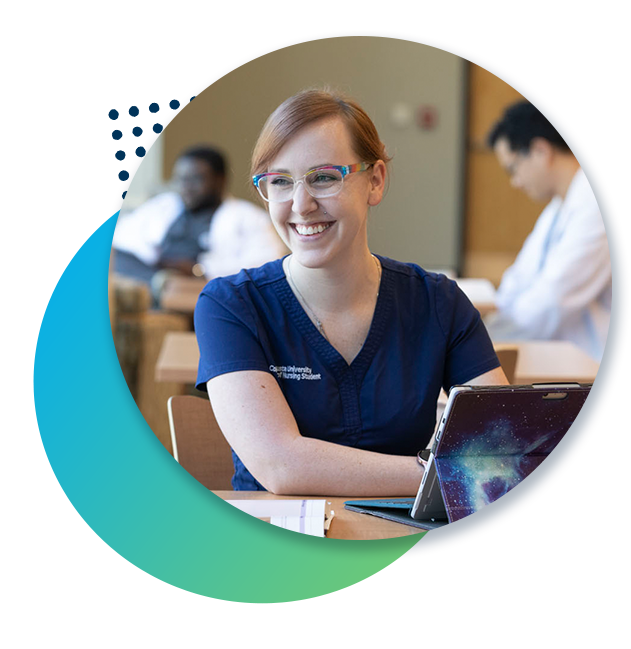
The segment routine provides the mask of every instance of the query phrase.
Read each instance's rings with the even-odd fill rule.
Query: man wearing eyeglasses
[[[596,360],[601,360],[608,331],[611,306],[611,267],[607,239],[599,208],[586,176],[568,146],[553,126],[531,103],[523,101],[510,106],[489,133],[488,144],[493,149],[500,164],[508,173],[512,185],[537,201],[549,201],[513,264],[504,274],[496,298],[498,310],[484,321],[493,340],[555,339],[572,341]]]

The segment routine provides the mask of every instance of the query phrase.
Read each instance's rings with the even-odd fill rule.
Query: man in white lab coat
[[[572,341],[596,360],[601,360],[609,325],[612,289],[611,268],[607,239],[599,208],[589,183],[578,162],[560,135],[542,114],[529,102],[520,102],[508,108],[489,134],[488,141],[500,163],[510,176],[512,185],[536,200],[550,201],[538,219],[514,263],[504,274],[496,298],[498,310],[486,318],[485,322],[493,340],[554,339]]]

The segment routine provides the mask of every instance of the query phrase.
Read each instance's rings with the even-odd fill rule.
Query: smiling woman
[[[375,496],[414,495],[424,472],[415,456],[432,438],[439,392],[457,383],[501,384],[506,382],[480,316],[453,281],[415,266],[372,255],[367,242],[368,209],[381,203],[386,183],[388,156],[372,121],[355,102],[326,91],[308,90],[286,100],[267,120],[253,154],[253,182],[267,206],[276,230],[292,253],[289,257],[231,277],[214,280],[203,290],[194,316],[200,352],[198,388],[207,389],[219,424],[233,450],[235,467],[234,489],[267,489],[276,493]]]

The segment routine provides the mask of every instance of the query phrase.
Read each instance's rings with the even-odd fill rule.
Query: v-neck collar
[[[391,274],[380,256],[375,255],[380,262],[382,271],[379,292],[369,331],[360,351],[349,365],[342,355],[336,349],[320,332],[312,321],[290,287],[281,262],[282,280],[279,284],[279,299],[308,343],[338,375],[344,375],[351,371],[358,381],[362,380],[371,363],[384,335],[387,313],[391,304],[392,296],[392,279]]]

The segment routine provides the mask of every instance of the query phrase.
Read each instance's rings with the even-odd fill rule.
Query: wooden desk
[[[494,286],[488,279],[476,278],[456,278],[455,280],[459,287],[465,294],[480,313],[483,316],[496,310],[495,295],[496,291]]]
[[[517,365],[515,371],[515,384],[522,384],[554,382],[571,382],[590,383],[594,381],[600,365],[570,341],[528,341],[517,343],[518,351]],[[496,349],[502,348],[500,343],[495,345]]]
[[[190,384],[195,383],[196,379],[199,360],[199,352],[194,332],[169,332],[165,336],[158,359],[156,363],[155,378],[156,382],[172,382]]]
[[[517,343],[518,356],[514,383],[519,384],[571,381],[592,383],[600,365],[572,343],[565,341],[526,341]],[[187,383],[195,383],[199,359],[199,353],[194,333],[190,332],[173,332],[166,335],[156,366],[155,379],[159,382],[165,381]],[[500,348],[502,344],[497,344],[495,348]]]
[[[294,496],[278,496],[267,492],[227,491],[214,491],[216,495],[225,500],[274,499],[295,499],[299,498],[320,499],[325,499],[327,516],[332,509],[335,513],[327,534],[327,538],[355,540],[367,540],[392,538],[416,534],[424,534],[423,530],[413,527],[378,518],[373,516],[350,511],[344,508],[344,501],[355,499],[351,497],[337,497],[315,496],[302,497]]]
[[[174,277],[168,280],[160,297],[160,305],[162,309],[188,314],[193,314],[199,294],[208,281],[206,278],[184,277]]]

